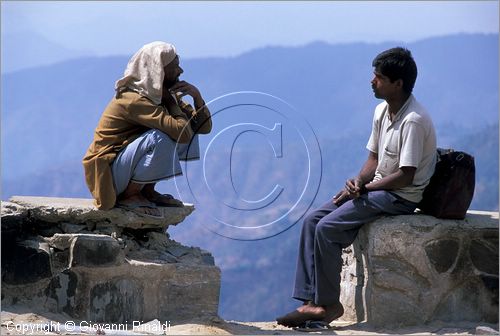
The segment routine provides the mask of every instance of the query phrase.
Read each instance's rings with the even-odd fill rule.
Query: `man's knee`
[[[156,129],[149,130],[147,135],[148,139],[147,143],[148,148],[148,152],[152,152],[153,149],[159,149],[162,153],[164,149],[165,150],[173,151],[175,147],[175,142],[166,134],[161,131]]]
[[[150,133],[151,138],[156,144],[163,142],[168,141],[172,142],[173,141],[168,135],[161,131],[157,129],[153,129],[149,131]]]
[[[315,232],[318,237],[326,237],[330,238],[334,237],[338,235],[342,235],[345,230],[347,229],[348,223],[344,223],[333,211],[331,214],[322,218],[316,225]]]
[[[355,237],[352,232],[345,231],[340,223],[338,224],[321,220],[317,224],[315,230],[315,243],[322,253],[326,253],[330,255],[336,254],[338,258],[342,253],[342,248],[344,248],[351,244]]]
[[[316,235],[323,236],[325,236],[325,234],[335,231],[335,224],[329,221],[328,222],[324,220],[320,220],[317,224],[315,230]]]
[[[303,225],[308,227],[312,226],[316,226],[316,224],[320,221],[323,216],[319,211],[315,210],[308,213],[305,217],[303,221]]]

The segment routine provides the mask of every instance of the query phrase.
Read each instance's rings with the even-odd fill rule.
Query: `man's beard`
[[[169,89],[174,85],[179,82],[179,78],[178,76],[175,80],[169,81],[164,81],[163,83],[163,87],[164,87],[168,89]]]

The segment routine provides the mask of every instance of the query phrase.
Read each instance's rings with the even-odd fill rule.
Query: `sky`
[[[410,42],[429,37],[460,33],[499,33],[499,1],[338,1],[316,2],[295,1],[291,2],[227,2],[105,1],[1,1],[1,20],[2,38],[32,34],[80,54],[100,56],[132,54],[143,45],[154,40],[162,40],[175,44],[181,55],[188,58],[216,56],[231,57],[263,46],[299,46],[315,41],[334,43],[394,41]]]

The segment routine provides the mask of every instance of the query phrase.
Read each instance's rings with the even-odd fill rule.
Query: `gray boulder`
[[[341,289],[341,300],[346,309],[344,319],[356,321],[365,321],[378,326],[399,326],[423,324],[435,321],[459,322],[464,321],[498,323],[498,213],[469,211],[465,220],[445,220],[418,214],[403,216],[384,217],[369,224],[362,228],[353,246],[345,250]]]

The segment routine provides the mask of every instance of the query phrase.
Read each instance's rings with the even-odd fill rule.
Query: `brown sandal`
[[[151,201],[157,205],[157,206],[162,207],[183,207],[184,205],[182,201],[175,199],[172,195],[168,194],[162,194],[163,197],[167,198],[167,201],[161,200],[163,201],[157,200],[156,200]]]

